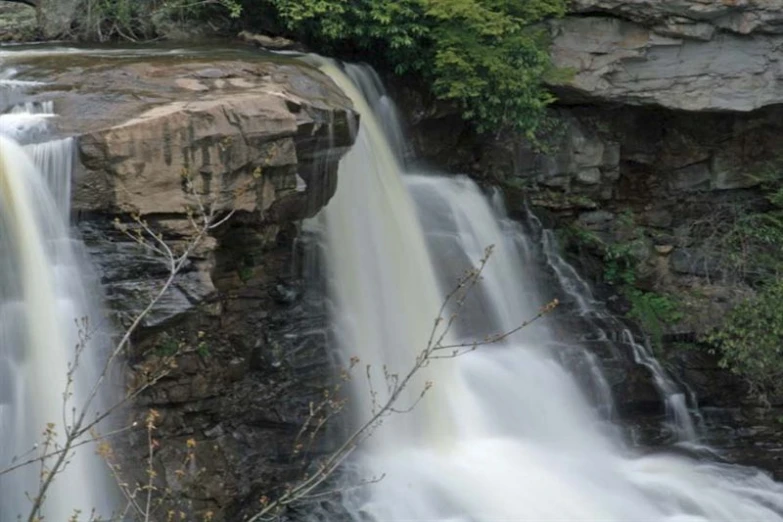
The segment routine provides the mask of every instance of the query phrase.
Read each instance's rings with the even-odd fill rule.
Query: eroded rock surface
[[[302,285],[298,259],[306,242],[299,237],[298,222],[322,209],[336,189],[337,162],[351,145],[358,117],[333,81],[305,63],[229,50],[201,54],[185,53],[87,51],[83,53],[32,54],[15,62],[20,78],[45,80],[28,101],[54,100],[58,116],[53,120],[61,136],[76,136],[78,154],[72,201],[78,227],[97,266],[109,302],[121,325],[141,309],[169,276],[165,259],[122,232],[139,217],[175,251],[190,241],[203,207],[221,217],[234,212],[227,222],[208,233],[171,289],[146,319],[127,361],[126,384],[132,387],[167,357],[180,352],[173,370],[137,400],[127,415],[142,425],[147,410],[153,408],[161,415],[156,436],[162,441],[155,458],[158,492],[167,491],[167,507],[186,513],[187,520],[238,520],[240,510],[258,505],[258,499],[302,473],[302,457],[294,449],[293,439],[307,416],[309,402],[318,398],[333,372],[325,346],[327,324],[317,290]],[[146,482],[146,471],[137,464],[147,458],[146,434],[142,429],[117,442],[130,483]],[[322,442],[316,442],[311,454],[325,449]],[[188,453],[194,461],[184,468]]]
[[[667,2],[649,0],[641,1],[581,0],[575,4],[575,11],[583,16],[571,15],[555,24],[552,54],[555,64],[566,71],[567,80],[556,87],[563,100],[572,102],[597,101],[637,105],[658,105],[666,108],[693,111],[750,111],[783,102],[783,68],[779,61],[783,40],[783,16],[779,2],[725,1],[712,0]]]

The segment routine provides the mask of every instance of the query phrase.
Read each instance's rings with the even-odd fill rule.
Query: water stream
[[[47,424],[52,423],[49,451],[63,446],[65,425],[73,425],[73,407],[80,411],[95,380],[99,358],[99,347],[104,338],[95,330],[107,328],[100,321],[95,294],[91,295],[79,242],[71,237],[69,227],[71,179],[75,148],[72,139],[46,141],[47,120],[55,116],[52,103],[28,104],[16,105],[0,117],[0,442],[0,469],[38,455],[45,446]],[[87,445],[77,450],[46,496],[45,508],[42,513],[46,520],[66,521],[79,509],[83,518],[92,512],[108,517],[112,505],[103,464],[94,453],[94,447]],[[0,476],[0,522],[10,522],[20,516],[26,520],[43,474],[39,463]],[[92,331],[92,337],[83,347],[79,361],[75,363],[80,331]],[[75,368],[72,374],[73,384],[69,387],[69,368]],[[15,82],[12,87],[15,93],[24,84]],[[63,396],[67,389],[71,393],[66,404]]]
[[[393,416],[363,450],[357,464],[367,478],[384,475],[384,479],[346,497],[345,506],[357,521],[483,521],[783,521],[783,487],[756,469],[692,459],[665,452],[642,455],[612,425],[612,397],[599,360],[583,347],[563,342],[556,334],[562,316],[556,314],[498,344],[456,358],[433,362],[419,376],[404,401],[413,400],[426,380],[435,383],[430,394],[412,412]],[[536,242],[506,218],[501,204],[466,178],[406,171],[400,153],[405,144],[391,104],[378,80],[367,68],[321,61],[321,68],[349,95],[363,119],[353,148],[341,162],[337,194],[317,219],[324,243],[335,336],[345,359],[356,356],[373,369],[372,382],[382,382],[382,373],[401,373],[410,367],[426,341],[440,305],[459,274],[479,260],[490,243],[496,247],[481,281],[452,333],[456,341],[509,330],[532,316],[549,299],[543,271],[555,272],[558,285],[571,290],[579,314],[596,319],[597,335],[608,335],[611,328],[599,325],[606,318],[585,284],[555,252],[551,237]],[[695,439],[697,432],[680,390],[630,333],[615,346],[631,345],[638,363],[647,366],[655,378],[679,441]],[[356,379],[353,391],[356,422],[368,417],[373,405],[370,392],[384,394],[364,379]],[[548,263],[537,261],[542,250]],[[565,363],[577,357],[581,364]]]

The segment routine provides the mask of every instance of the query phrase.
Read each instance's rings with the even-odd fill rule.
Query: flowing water
[[[783,487],[758,470],[661,453],[642,455],[623,439],[621,431],[613,428],[611,395],[599,361],[586,349],[563,342],[555,333],[562,318],[557,313],[499,343],[453,359],[432,361],[411,385],[399,408],[414,402],[427,380],[435,385],[414,410],[392,416],[363,449],[357,463],[366,478],[383,476],[382,480],[345,497],[345,506],[356,520],[425,521],[778,521],[783,520]],[[468,301],[450,337],[455,342],[509,330],[534,315],[547,300],[543,272],[552,270],[561,286],[570,288],[579,313],[597,320],[604,314],[577,274],[554,253],[551,235],[542,247],[506,218],[502,207],[467,178],[406,171],[401,154],[405,144],[391,104],[377,78],[365,68],[320,61],[320,67],[346,91],[362,118],[355,145],[341,162],[337,194],[317,218],[324,245],[335,335],[344,358],[359,357],[362,365],[371,365],[370,378],[353,379],[355,422],[368,418],[373,407],[372,392],[383,401],[384,374],[405,373],[426,343],[440,305],[462,271],[479,261],[488,245],[495,246],[481,283]],[[681,440],[695,439],[696,431],[681,392],[644,348],[630,337],[624,344],[634,345],[638,362],[649,367],[671,411],[672,422]],[[548,267],[542,267],[535,252],[548,251]]]
[[[75,148],[72,139],[46,141],[48,120],[55,117],[52,103],[36,104],[15,105],[0,117],[0,470],[38,455],[44,447],[44,431],[48,423],[54,424],[51,442],[62,445],[65,425],[73,425],[73,408],[80,412],[95,379],[99,347],[104,337],[96,331],[103,328],[84,268],[86,264],[77,241],[71,237],[68,222],[70,211],[70,187]],[[105,467],[89,444],[77,450],[46,496],[45,520],[66,521],[79,509],[84,520],[94,508],[98,514],[109,515],[112,497],[106,486]],[[10,522],[20,516],[26,520],[31,507],[30,497],[36,497],[42,470],[37,464],[0,476],[0,522]],[[74,364],[81,332],[91,331],[91,338],[82,351],[78,363]],[[3,99],[18,96],[25,82],[13,82]],[[73,386],[68,387],[68,368],[73,368]],[[65,405],[63,394],[68,388],[72,394]]]

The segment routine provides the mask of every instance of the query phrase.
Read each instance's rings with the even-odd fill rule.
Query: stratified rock
[[[717,29],[741,34],[762,33],[783,34],[783,1],[779,0],[574,0],[571,5],[571,12],[590,14],[604,13],[634,21],[654,28],[659,32],[669,32],[674,36],[690,37],[709,40]]]
[[[783,35],[755,34],[751,37],[716,30],[713,34],[702,31],[698,40],[683,34],[677,36],[670,30],[664,32],[618,18],[592,16],[588,17],[569,17],[556,24],[552,53],[555,65],[572,73],[569,79],[556,87],[564,100],[595,100],[633,105],[657,105],[668,108],[692,111],[750,111],[769,105],[783,103],[783,91],[779,88],[783,79],[783,67],[777,58],[778,50],[783,43]],[[643,2],[656,5],[664,2]]]
[[[110,68],[94,65],[80,55],[54,62],[31,58],[35,73],[54,83],[38,94],[39,98],[53,99],[59,112],[57,122],[60,133],[77,136],[79,159],[73,193],[73,210],[95,216],[115,216],[132,225],[131,214],[147,220],[174,245],[183,244],[194,232],[187,214],[198,214],[200,205],[223,214],[236,211],[253,221],[267,225],[289,223],[315,214],[330,198],[336,188],[336,163],[352,142],[351,126],[356,117],[348,100],[328,78],[304,63],[257,60],[175,61],[166,56],[118,61]],[[110,301],[123,312],[131,313],[142,308],[168,274],[147,271],[149,251],[112,230],[105,219],[87,232],[100,246],[95,252],[103,270],[103,280]],[[212,253],[219,243],[207,236],[185,272],[196,271],[185,289],[181,278],[144,323],[150,326],[174,318],[214,294]],[[110,277],[128,273],[113,267],[140,265],[132,277]]]

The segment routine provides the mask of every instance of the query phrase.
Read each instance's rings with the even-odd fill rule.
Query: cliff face
[[[763,187],[780,158],[783,71],[778,64],[782,16],[771,2],[707,1],[580,1],[574,3],[571,15],[553,24],[552,58],[567,80],[552,86],[560,98],[553,110],[556,130],[543,139],[549,152],[542,152],[511,136],[478,141],[452,112],[429,108],[401,89],[411,108],[410,119],[417,136],[417,148],[423,155],[487,181],[503,183],[517,212],[525,196],[562,228],[577,224],[609,243],[639,239],[635,254],[647,286],[683,290],[699,284],[711,287],[722,296],[694,305],[699,317],[678,326],[680,333],[699,334],[719,322],[733,294],[747,295],[751,283],[768,269],[749,257],[743,267],[733,266],[729,254],[715,241],[723,232],[719,227],[746,214],[763,211],[768,206]]]
[[[726,111],[747,112],[782,102],[783,92],[780,88],[783,65],[779,64],[778,53],[783,42],[781,4],[777,2],[731,1],[599,1],[581,0],[574,5],[575,13],[556,24],[552,52],[555,64],[572,72],[574,76],[557,89],[563,101],[621,103],[625,105],[654,105],[671,109],[691,111]]]
[[[543,153],[513,136],[476,137],[449,108],[431,106],[402,86],[397,93],[405,102],[418,153],[439,164],[504,187],[511,210],[523,219],[529,203],[549,227],[555,228],[563,250],[615,312],[647,329],[658,355],[673,374],[689,384],[708,414],[707,425],[743,426],[729,437],[735,447],[765,447],[775,430],[772,412],[763,421],[754,415],[744,382],[717,366],[715,357],[698,344],[705,333],[724,323],[727,311],[756,292],[759,284],[779,272],[780,248],[749,239],[743,227],[770,210],[768,182],[779,173],[782,133],[783,69],[779,62],[783,40],[783,5],[779,2],[712,0],[575,0],[567,17],[552,24],[552,55],[561,79],[551,86],[560,99],[552,111],[555,130],[543,139],[548,151]],[[747,450],[739,450],[740,458],[780,472],[780,464]],[[615,390],[620,407],[633,407],[642,397],[622,385]],[[773,405],[783,402],[777,397],[767,397]],[[724,417],[709,417],[719,410]]]
[[[135,402],[120,422],[142,421],[150,407],[160,414],[156,463],[158,492],[165,492],[168,507],[186,513],[188,519],[235,520],[240,506],[257,506],[258,498],[303,472],[292,442],[308,413],[308,403],[317,398],[332,373],[325,347],[325,320],[316,290],[306,291],[298,277],[303,238],[299,238],[298,221],[316,213],[335,192],[337,162],[354,140],[350,129],[359,123],[349,101],[328,78],[302,63],[231,51],[209,57],[107,53],[66,56],[31,56],[16,65],[25,77],[46,80],[31,99],[54,100],[59,132],[77,139],[78,157],[72,203],[80,231],[95,262],[111,309],[123,325],[148,302],[169,274],[163,258],[124,235],[117,227],[139,216],[176,251],[195,233],[189,219],[199,211],[185,187],[188,179],[204,204],[235,215],[205,238],[168,293],[148,317],[133,344],[122,380],[131,388],[165,357],[181,351],[171,372]],[[130,484],[147,481],[143,465],[148,453],[145,432],[133,430],[115,443]],[[186,474],[181,473],[189,451],[195,454]]]
[[[641,286],[682,295],[686,318],[666,328],[677,334],[699,335],[719,323],[726,308],[751,293],[750,287],[774,269],[752,248],[737,253],[724,239],[744,217],[763,212],[769,207],[763,190],[779,163],[781,142],[780,105],[783,95],[783,70],[778,62],[783,38],[781,4],[775,2],[710,0],[676,2],[581,0],[574,3],[572,14],[554,25],[552,54],[556,65],[569,71],[570,79],[552,87],[558,92],[564,131],[555,139],[557,152],[545,156],[520,147],[516,174],[534,181],[539,191],[535,201],[565,219],[597,232],[608,243],[634,241]]]

